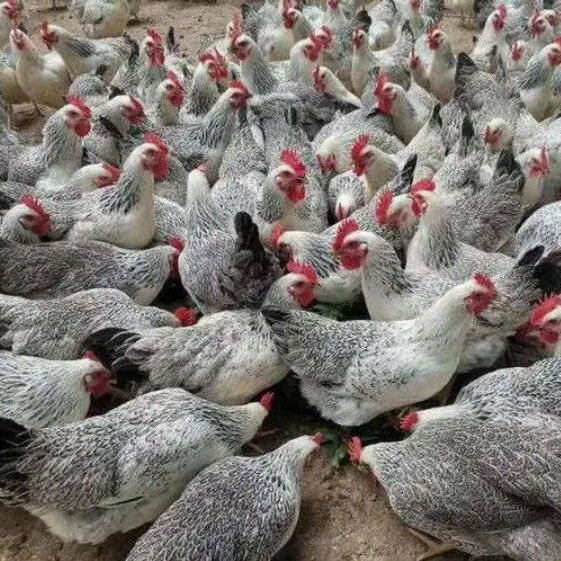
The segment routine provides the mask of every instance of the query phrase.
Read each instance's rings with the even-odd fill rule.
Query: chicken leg
[[[426,534],[412,528],[408,528],[409,532],[411,533],[425,544],[428,548],[428,550],[417,558],[416,561],[424,561],[432,558],[436,556],[456,549],[455,545],[440,542],[430,537]]]

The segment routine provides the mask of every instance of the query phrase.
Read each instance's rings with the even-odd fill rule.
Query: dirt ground
[[[426,550],[425,545],[412,536],[390,509],[382,489],[375,490],[364,475],[347,467],[338,472],[331,469],[327,458],[321,457],[312,461],[306,472],[300,521],[293,537],[276,559],[280,561],[413,561]],[[115,535],[100,546],[64,544],[48,533],[41,522],[22,511],[0,507],[0,561],[123,561],[136,540],[143,532],[143,528],[125,535]],[[207,45],[212,39],[222,37],[236,2],[202,3],[189,3],[182,0],[143,0],[140,23],[129,27],[128,31],[134,38],[141,39],[147,27],[155,26],[162,30],[173,24],[181,43],[181,51],[187,60],[195,61],[201,48]],[[293,436],[315,431],[319,421],[291,414],[287,416],[281,413],[270,419],[268,428],[282,428],[275,436],[258,443],[266,452]],[[33,0],[27,4],[30,9],[28,30],[32,38],[40,45],[39,28],[42,20],[46,19],[76,32],[80,31],[77,20],[67,11],[44,10],[40,2]],[[446,17],[442,26],[452,39],[456,52],[472,50],[472,32],[458,28],[456,18]],[[439,561],[459,561],[463,556],[454,554],[439,557]],[[39,120],[33,127],[41,126]]]

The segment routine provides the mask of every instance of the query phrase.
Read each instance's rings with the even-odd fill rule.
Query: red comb
[[[411,195],[415,195],[422,191],[434,191],[436,187],[434,181],[427,179],[421,179],[412,186],[410,191]]]
[[[182,326],[191,326],[196,324],[198,320],[198,314],[196,309],[187,307],[179,307],[173,312],[175,317],[179,320]]]
[[[273,406],[274,400],[274,396],[275,396],[274,392],[266,392],[260,399],[260,404],[265,408],[267,412],[270,412]]]
[[[48,26],[49,24],[47,20],[44,20],[41,25],[42,32],[43,34],[47,34],[48,32]]]
[[[98,362],[101,362],[99,358],[94,351],[90,350],[86,351],[83,358]]]
[[[239,80],[233,80],[230,84],[229,88],[234,89],[241,90],[245,95],[249,96],[250,94],[249,88],[246,85],[243,81]]]
[[[379,224],[383,225],[387,224],[388,220],[388,212],[391,205],[394,197],[394,192],[390,189],[388,189],[383,191],[380,195],[376,206],[375,213],[376,218]]]
[[[81,111],[84,117],[89,118],[91,117],[91,110],[87,104],[80,98],[77,96],[71,95],[66,97],[67,104],[73,105]]]
[[[184,241],[177,237],[172,237],[168,239],[168,244],[180,253],[182,252],[185,246]]]
[[[204,63],[210,61],[214,61],[214,56],[213,54],[209,52],[206,52],[202,54],[199,59],[201,63]]]
[[[280,238],[284,232],[284,227],[280,224],[276,224],[278,225],[275,225],[271,233],[270,238],[270,242],[272,246],[276,248],[278,244]]]
[[[548,151],[545,145],[541,145],[540,156],[540,162],[543,167],[548,168],[550,164]]]
[[[496,292],[495,284],[493,282],[486,274],[482,273],[476,273],[473,278],[474,278],[475,282],[487,290],[490,294],[494,295]]]
[[[361,45],[360,32],[360,28],[359,30],[358,28],[353,30],[353,36],[352,40],[354,48],[356,49],[360,47]]]
[[[360,225],[355,219],[349,218],[344,220],[339,224],[336,235],[333,242],[332,246],[332,250],[337,253],[342,249],[343,245],[345,239],[350,233],[355,232],[360,230]]]
[[[321,432],[316,432],[311,438],[313,442],[320,446],[325,442],[325,438]]]
[[[501,17],[502,18],[504,19],[506,17],[507,13],[507,8],[505,4],[501,4],[497,9],[498,12]]]
[[[20,198],[20,202],[38,214],[41,218],[46,219],[50,219],[50,216],[45,209],[43,205],[38,198],[34,197],[30,195],[22,195]]]
[[[287,265],[287,268],[290,273],[296,274],[304,276],[309,283],[314,285],[319,282],[319,278],[317,273],[315,269],[311,264],[291,259]]]
[[[333,33],[330,27],[324,24],[323,26],[314,32],[313,35],[321,42],[323,49],[327,49],[331,46],[333,39]]]
[[[173,71],[168,71],[166,75],[167,77],[174,85],[184,91],[184,87],[176,73]]]
[[[231,22],[231,28],[228,34],[230,39],[234,40],[242,34],[242,28],[241,23],[240,16],[238,12],[234,12]]]
[[[412,411],[406,415],[401,419],[400,424],[400,429],[404,431],[409,432],[413,431],[419,420],[418,412]]]
[[[296,176],[300,179],[305,179],[307,174],[307,169],[303,161],[300,156],[295,150],[290,148],[285,148],[281,153],[281,163],[288,166],[292,168]]]
[[[362,452],[362,443],[359,437],[355,436],[350,439],[347,445],[350,460],[353,465],[359,465],[361,460],[360,460]]]
[[[153,133],[146,133],[144,140],[145,143],[154,144],[164,153],[168,153],[169,149],[161,137]]]
[[[147,31],[147,35],[151,37],[156,45],[162,45],[163,43],[163,38],[159,31],[157,29],[153,28],[149,28]]]
[[[103,163],[102,165],[103,169],[107,171],[110,175],[114,183],[116,183],[119,179],[121,174],[121,170],[113,165],[108,163]]]
[[[140,115],[140,114],[144,116],[144,107],[141,101],[137,98],[131,95],[129,95],[130,100],[134,107],[136,112]]]
[[[370,140],[369,134],[361,134],[355,141],[351,149],[351,159],[355,164],[360,158],[361,153],[365,147],[369,144]]]
[[[557,294],[552,294],[540,301],[534,309],[533,309],[531,314],[530,325],[534,327],[539,327],[542,323],[546,315],[548,314],[561,304],[561,296]]]
[[[316,66],[313,71],[314,88],[319,92],[324,92],[326,88],[323,80],[320,74],[321,72],[321,68],[320,66]]]
[[[554,42],[558,45],[561,46],[561,37],[557,37]]]
[[[17,9],[17,0],[7,0],[7,4],[13,9]]]
[[[377,97],[383,94],[383,89],[390,81],[389,75],[385,73],[380,73],[377,78],[374,93]]]

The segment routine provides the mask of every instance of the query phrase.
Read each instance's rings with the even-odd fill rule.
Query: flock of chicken
[[[165,36],[150,28],[140,45],[123,31],[139,8],[123,0],[72,0],[87,38],[45,21],[39,32],[49,52],[43,53],[24,31],[26,7],[21,0],[0,3],[0,90],[2,94],[0,164],[0,501],[27,509],[63,540],[97,544],[111,536],[156,520],[135,546],[126,561],[268,561],[288,541],[298,521],[303,463],[322,444],[322,435],[301,436],[258,458],[234,455],[257,434],[274,401],[270,392],[250,401],[294,371],[305,399],[325,419],[346,427],[361,425],[384,413],[443,394],[442,407],[410,412],[400,420],[409,438],[364,447],[356,436],[348,442],[350,461],[367,466],[385,489],[393,509],[409,527],[442,541],[422,558],[453,547],[477,556],[504,555],[519,561],[561,560],[561,279],[561,117],[561,15],[530,0],[460,2],[457,10],[483,27],[472,54],[454,54],[449,37],[439,26],[442,8],[438,0],[384,0],[368,11],[343,0],[329,0],[326,9],[285,0],[279,5],[253,0],[228,25],[225,38],[205,48],[195,68],[181,60],[173,28]],[[25,101],[54,108],[38,144],[28,143],[9,127],[14,105]],[[112,392],[130,400],[104,414],[86,418],[93,399]],[[151,305],[170,282],[188,305],[171,312]],[[457,374],[498,368],[465,386],[451,405],[445,397]]]

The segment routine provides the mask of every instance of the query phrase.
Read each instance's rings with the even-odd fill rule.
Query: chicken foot
[[[412,528],[408,527],[409,532],[411,533],[426,545],[428,549],[425,553],[419,556],[415,561],[424,561],[432,558],[438,555],[456,550],[454,545],[446,543],[442,543],[432,538],[425,533]]]

